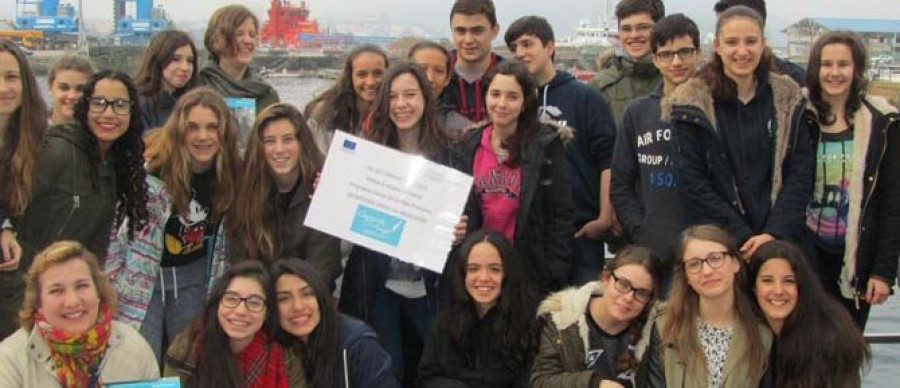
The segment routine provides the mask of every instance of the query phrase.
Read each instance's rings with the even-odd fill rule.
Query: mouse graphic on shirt
[[[193,199],[189,202],[189,210],[186,214],[180,214],[177,216],[178,224],[172,229],[166,227],[166,234],[165,238],[167,251],[171,254],[176,255],[183,255],[193,253],[203,248],[209,210]]]

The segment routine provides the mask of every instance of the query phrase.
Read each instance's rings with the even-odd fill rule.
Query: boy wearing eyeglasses
[[[617,215],[630,242],[650,247],[663,261],[665,268],[672,268],[679,234],[684,226],[683,211],[676,188],[675,163],[676,152],[673,128],[661,120],[661,105],[667,95],[694,75],[697,61],[700,57],[698,28],[692,20],[681,14],[674,14],[661,19],[652,29],[650,43],[654,65],[660,72],[663,82],[647,96],[636,99],[625,109],[616,140],[611,167],[611,198]],[[667,293],[669,275],[661,290]]]
[[[600,54],[597,61],[601,71],[590,81],[590,85],[601,92],[611,107],[615,123],[620,123],[624,108],[634,99],[648,94],[660,82],[660,74],[653,64],[649,41],[651,30],[655,23],[665,15],[665,8],[661,0],[622,0],[616,5],[615,12],[618,24],[618,37],[620,48],[616,51],[611,50]]]

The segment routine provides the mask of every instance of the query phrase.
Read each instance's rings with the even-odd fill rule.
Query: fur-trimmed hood
[[[557,330],[561,332],[571,326],[576,325],[583,344],[583,349],[589,349],[589,327],[586,321],[585,312],[592,296],[597,295],[603,295],[604,291],[604,285],[599,280],[585,284],[579,288],[573,287],[552,294],[543,301],[539,306],[537,314],[540,316],[547,315],[550,321],[555,325]]]
[[[558,331],[562,332],[575,324],[585,350],[589,348],[589,328],[586,318],[586,310],[592,296],[603,296],[605,288],[601,281],[593,281],[582,286],[569,288],[552,294],[541,303],[537,311],[538,316],[547,316],[548,320],[553,323]],[[664,313],[666,306],[666,302],[654,302],[653,306],[647,307],[652,310],[643,328],[641,337],[635,347],[635,356],[640,359],[648,346],[653,323],[657,317]]]
[[[801,119],[802,109],[805,104],[805,100],[798,85],[788,76],[770,72],[766,77],[771,88],[775,112],[776,138],[773,159],[772,185],[770,196],[772,207],[774,205],[783,185],[783,175],[782,166],[791,146],[790,138],[794,132],[796,123]],[[699,122],[701,118],[696,116],[691,110],[695,109],[700,111],[710,130],[718,135],[719,130],[717,125],[713,98],[709,86],[703,78],[695,77],[683,83],[661,101],[661,120],[665,122],[686,121]]]

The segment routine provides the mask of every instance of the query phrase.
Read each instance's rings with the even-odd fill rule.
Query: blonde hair
[[[19,312],[19,323],[25,330],[30,331],[34,325],[34,316],[41,304],[40,297],[41,291],[40,276],[54,266],[61,265],[73,260],[81,260],[87,265],[95,288],[99,296],[101,304],[107,306],[114,317],[117,304],[117,294],[108,277],[101,269],[96,256],[85,248],[81,243],[75,241],[67,240],[53,243],[37,254],[26,276],[26,286],[23,304]]]
[[[183,144],[188,116],[194,108],[200,106],[210,109],[220,121],[218,131],[219,148],[215,158],[215,178],[213,187],[211,220],[218,221],[230,209],[235,201],[237,189],[237,180],[241,162],[237,149],[237,125],[222,96],[217,92],[207,87],[198,87],[180,97],[166,123],[160,128],[149,133],[145,137],[147,148],[146,155],[148,172],[157,173],[164,183],[172,199],[174,208],[179,214],[189,211],[189,206],[191,191],[191,156]]]

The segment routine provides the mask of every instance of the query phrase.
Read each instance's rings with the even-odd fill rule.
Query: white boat
[[[611,4],[608,0],[606,11],[600,14],[593,20],[583,20],[578,23],[575,33],[556,42],[556,46],[583,48],[587,47],[594,48],[603,48],[616,47],[618,40],[618,25],[617,20],[611,10]]]

